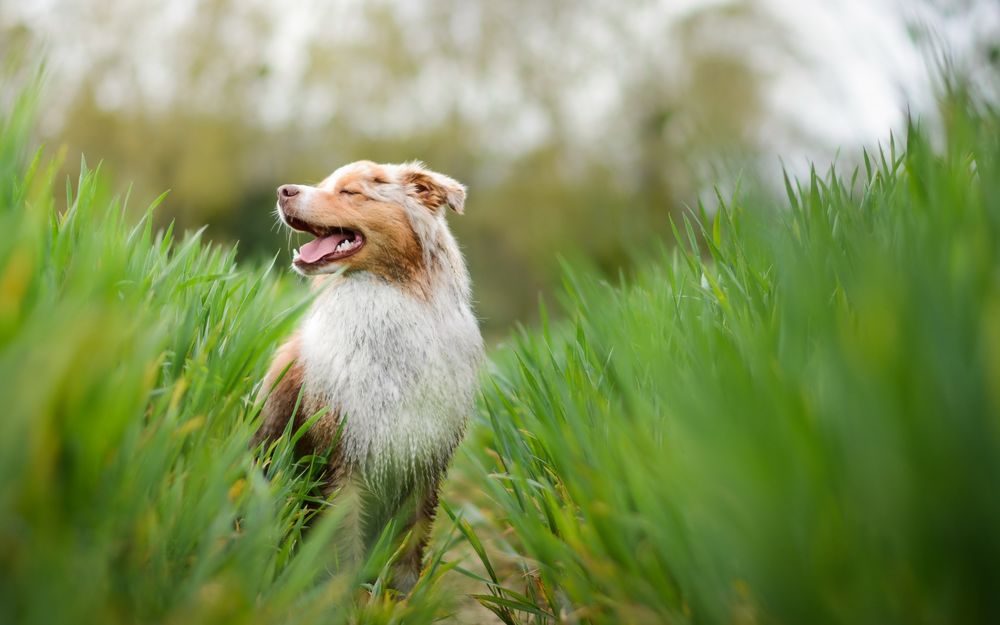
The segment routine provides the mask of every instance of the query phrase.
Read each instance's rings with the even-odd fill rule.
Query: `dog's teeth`
[[[340,252],[347,251],[355,249],[360,246],[360,240],[356,239],[344,239],[335,247],[334,252]]]

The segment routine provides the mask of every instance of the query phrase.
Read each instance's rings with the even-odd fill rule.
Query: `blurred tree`
[[[340,163],[360,158],[395,161],[417,158],[470,184],[469,214],[453,221],[471,263],[486,329],[496,337],[514,320],[532,318],[539,294],[554,286],[557,254],[585,256],[609,272],[623,268],[654,236],[668,231],[668,216],[696,198],[706,166],[724,152],[752,153],[760,138],[754,132],[767,112],[760,94],[766,79],[755,57],[767,53],[793,54],[774,22],[750,0],[677,7],[639,0],[611,5],[590,0],[570,5],[522,0],[494,3],[445,0],[309,3],[278,7],[262,1],[190,0],[183,2],[52,0],[38,10],[57,17],[55,23],[37,20],[30,9],[0,14],[0,33],[19,33],[20,39],[52,39],[52,52],[70,50],[73,66],[52,68],[54,101],[47,134],[105,163],[122,180],[132,180],[141,199],[172,189],[162,217],[192,228],[207,222],[212,237],[240,241],[243,254],[272,256],[283,246],[270,215],[274,188],[285,181],[315,182]]]

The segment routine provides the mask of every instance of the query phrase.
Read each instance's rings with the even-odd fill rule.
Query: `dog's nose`
[[[287,184],[281,186],[277,189],[278,199],[285,199],[293,197],[299,194],[300,191],[296,185]]]

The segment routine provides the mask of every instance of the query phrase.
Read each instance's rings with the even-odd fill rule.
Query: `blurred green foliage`
[[[507,623],[993,623],[1000,607],[1000,374],[1000,113],[955,88],[943,104],[944,138],[936,149],[923,129],[910,127],[904,149],[895,143],[863,158],[864,166],[845,178],[834,171],[790,185],[786,207],[737,196],[715,215],[692,215],[677,224],[678,247],[649,263],[635,279],[616,287],[567,268],[567,322],[521,335],[498,362],[485,391],[481,447],[469,457],[488,489],[489,513],[464,531],[493,541],[492,557],[515,558],[520,570],[508,579],[494,574],[484,601]]]
[[[668,231],[668,216],[697,198],[715,156],[753,150],[764,78],[734,41],[787,56],[783,33],[765,13],[748,0],[686,8],[682,19],[666,20],[654,3],[577,3],[572,7],[522,0],[500,3],[428,0],[422,2],[308,3],[286,7],[222,0],[165,3],[56,1],[60,19],[72,20],[72,41],[59,44],[79,51],[79,71],[51,86],[54,100],[45,138],[102,161],[115,179],[134,183],[134,196],[149,199],[169,188],[171,201],[158,213],[158,225],[174,219],[180,229],[208,226],[208,238],[239,243],[242,258],[289,258],[284,234],[273,227],[274,188],[286,182],[317,182],[339,165],[361,158],[393,162],[418,158],[470,185],[468,215],[451,220],[469,260],[485,331],[493,338],[503,335],[514,321],[534,318],[539,292],[551,293],[559,283],[557,255],[584,256],[610,274],[628,266],[637,252]],[[47,31],[43,24],[27,19],[8,24],[6,35],[13,50],[31,49]],[[607,114],[588,123],[581,115],[604,108]]]
[[[293,458],[292,436],[255,456],[248,448],[260,402],[253,393],[275,344],[287,332],[306,298],[297,286],[262,268],[238,270],[233,249],[204,243],[199,232],[176,239],[171,228],[156,232],[150,206],[135,224],[121,200],[110,193],[107,176],[82,164],[79,180],[56,201],[59,161],[31,155],[25,142],[33,120],[34,92],[29,90],[0,115],[0,340],[0,395],[5,401],[0,427],[0,623],[161,623],[429,623],[446,610],[436,590],[440,551],[406,604],[382,585],[392,545],[384,543],[362,570],[339,565],[331,554],[339,513],[316,517],[314,458]]]

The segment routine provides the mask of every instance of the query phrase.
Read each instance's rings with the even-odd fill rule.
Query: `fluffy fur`
[[[350,255],[331,254],[316,262],[303,262],[314,255],[295,253],[294,270],[315,277],[318,292],[297,333],[280,348],[263,385],[268,394],[256,442],[274,439],[292,418],[298,425],[317,411],[326,411],[306,436],[299,451],[306,454],[330,447],[338,430],[342,433],[327,472],[328,489],[345,495],[334,499],[359,508],[357,537],[344,539],[361,550],[372,543],[388,520],[406,512],[405,529],[413,529],[411,540],[397,568],[395,585],[407,589],[416,579],[437,500],[437,489],[472,408],[483,344],[470,301],[470,284],[464,261],[445,219],[446,207],[462,213],[466,189],[449,177],[429,171],[418,163],[382,165],[364,161],[340,168],[318,186],[288,185],[279,188],[278,212],[284,223],[322,238],[332,232],[332,242],[350,233],[350,240],[341,245]],[[291,413],[301,393],[301,410]]]

